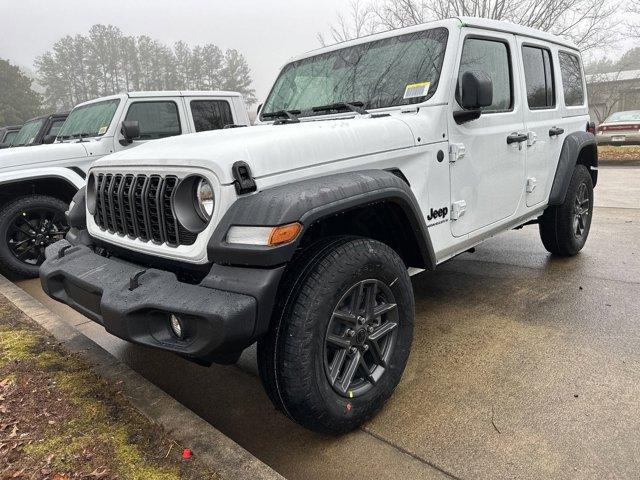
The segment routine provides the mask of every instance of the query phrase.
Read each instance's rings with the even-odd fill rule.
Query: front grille
[[[177,220],[173,207],[173,197],[180,182],[178,178],[174,176],[120,174],[100,173],[96,179],[96,208],[94,219],[97,225],[104,231],[144,241],[151,241],[158,244],[165,243],[170,246],[191,245],[196,241],[197,235],[186,230]]]

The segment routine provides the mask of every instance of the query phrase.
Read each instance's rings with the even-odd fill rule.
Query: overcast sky
[[[170,45],[179,40],[194,44],[214,43],[223,49],[236,48],[245,56],[251,68],[254,84],[259,102],[263,101],[279,69],[289,57],[320,46],[316,38],[317,31],[327,31],[327,25],[335,19],[337,11],[346,5],[346,0],[128,0],[57,0],[53,1],[33,0],[0,0],[0,57],[33,69],[33,59],[50,48],[55,41],[67,34],[87,33],[90,26],[97,23],[113,24],[129,35],[147,35]]]
[[[36,57],[51,48],[54,42],[65,35],[86,34],[92,25],[97,23],[117,25],[126,35],[147,35],[169,45],[181,39],[192,45],[214,43],[222,49],[235,48],[244,54],[252,70],[253,85],[259,102],[263,101],[280,68],[289,57],[319,47],[316,35],[319,31],[327,32],[329,23],[335,20],[338,11],[349,6],[346,0],[103,0],[0,0],[0,57],[33,69],[33,62]],[[614,51],[608,50],[607,54],[617,56],[619,52],[636,45],[628,41]]]

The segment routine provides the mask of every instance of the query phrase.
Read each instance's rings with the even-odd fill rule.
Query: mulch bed
[[[599,146],[598,149],[599,160],[621,162],[619,163],[630,162],[640,162],[640,146]]]
[[[59,480],[82,479],[176,479],[217,478],[215,474],[198,463],[197,455],[187,460],[182,458],[184,446],[178,444],[134,409],[115,385],[109,384],[92,373],[84,362],[63,350],[50,335],[19,311],[4,297],[0,295],[0,479],[42,479]]]

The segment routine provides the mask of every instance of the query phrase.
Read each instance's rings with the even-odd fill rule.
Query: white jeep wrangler
[[[71,229],[66,238],[48,248],[40,273],[45,292],[103,325],[107,331],[129,341],[164,349],[201,363],[236,361],[242,350],[257,341],[259,373],[272,402],[290,418],[315,431],[337,433],[352,430],[374,414],[390,396],[401,378],[411,348],[414,300],[409,273],[431,269],[500,232],[537,222],[544,246],[555,255],[570,256],[579,253],[589,234],[597,169],[595,136],[587,132],[588,114],[580,54],[574,45],[554,36],[508,23],[471,18],[449,19],[354,40],[298,57],[284,67],[262,108],[257,127],[213,132],[164,140],[100,160],[91,167],[85,192],[79,192],[69,213]]]
[[[128,149],[159,138],[222,128],[229,125],[249,125],[249,119],[243,99],[239,93],[219,91],[203,92],[133,92],[96,99],[76,106],[58,131],[56,143],[34,147],[17,147],[0,151],[0,270],[25,277],[37,277],[39,265],[43,262],[46,246],[63,238],[67,230],[64,213],[72,197],[85,183],[86,172],[91,162],[111,153]]]

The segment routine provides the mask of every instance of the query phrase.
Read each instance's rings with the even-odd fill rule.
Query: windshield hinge
[[[246,162],[238,161],[233,164],[232,169],[232,174],[235,180],[234,184],[237,194],[240,195],[256,191],[257,187],[255,181],[252,176],[250,168]]]

